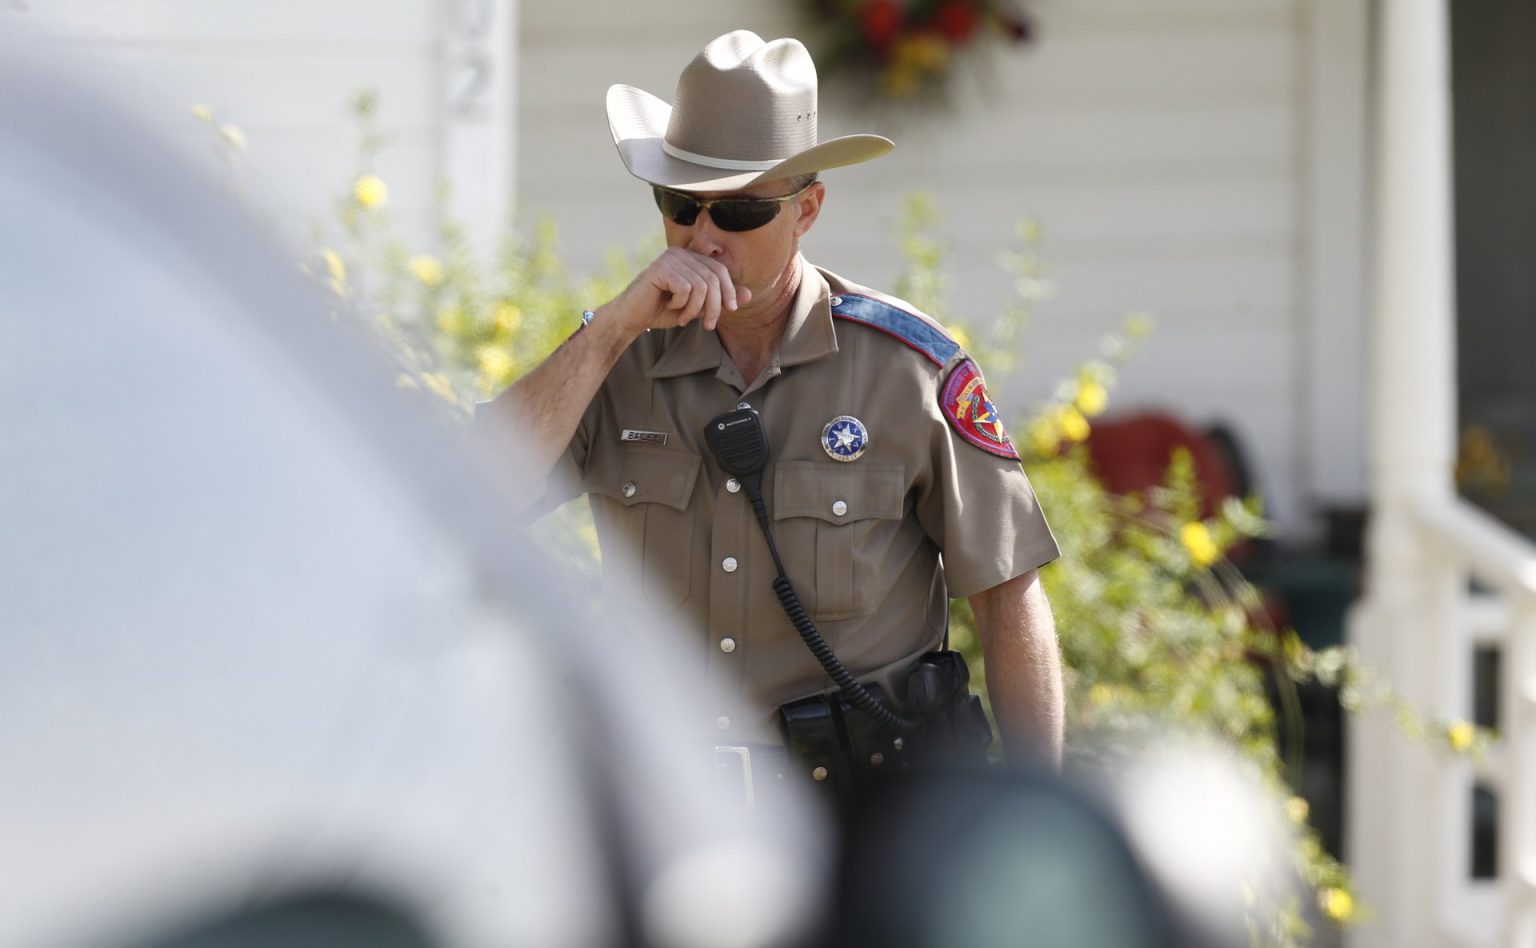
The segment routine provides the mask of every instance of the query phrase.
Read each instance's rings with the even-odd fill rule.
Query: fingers
[[[666,313],[665,322],[670,325],[683,325],[695,319],[701,319],[707,331],[715,329],[723,312],[733,310],[750,298],[750,292],[734,284],[726,267],[718,260],[680,248],[671,248],[651,264],[652,284],[662,291],[661,307]]]

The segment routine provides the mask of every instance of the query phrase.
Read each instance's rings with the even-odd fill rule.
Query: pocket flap
[[[774,480],[774,518],[812,517],[835,524],[867,519],[900,519],[903,515],[906,486],[904,466],[898,462],[877,462],[845,464],[808,461],[784,461],[777,465]]]
[[[593,445],[582,484],[584,490],[601,494],[625,506],[643,503],[659,503],[681,511],[687,508],[701,465],[701,456],[689,452],[641,444],[613,445]]]

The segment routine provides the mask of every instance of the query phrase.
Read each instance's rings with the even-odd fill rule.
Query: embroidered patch
[[[968,442],[995,455],[1014,460],[1021,459],[1004,427],[1003,423],[988,395],[979,369],[971,359],[965,359],[954,369],[944,387],[941,396],[941,408],[954,429]]]
[[[853,416],[843,415],[830,420],[824,427],[821,440],[823,448],[830,457],[837,461],[850,462],[855,460],[863,454],[868,445],[868,432],[863,423]]]

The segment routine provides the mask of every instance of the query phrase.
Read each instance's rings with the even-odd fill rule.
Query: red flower
[[[902,22],[902,12],[897,0],[868,0],[859,11],[860,26],[867,43],[877,51],[883,53],[889,48],[899,32]]]
[[[939,33],[956,45],[962,44],[968,41],[974,33],[978,24],[978,15],[976,7],[968,0],[945,0],[935,11],[933,21]]]

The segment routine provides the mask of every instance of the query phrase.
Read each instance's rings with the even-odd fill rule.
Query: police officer
[[[653,187],[668,246],[618,297],[582,314],[580,331],[489,406],[491,426],[514,425],[528,462],[540,473],[553,470],[547,504],[580,489],[589,495],[606,558],[625,550],[636,565],[631,592],[687,629],[708,677],[749,710],[718,715],[721,743],[780,743],[775,708],[833,686],[792,626],[770,588],[775,569],[739,482],[721,470],[705,448],[702,431],[711,417],[745,404],[758,410],[772,447],[762,491],[789,578],[829,645],[854,675],[899,696],[901,675],[945,637],[948,597],[968,596],[974,612],[995,716],[1009,757],[1059,762],[1063,727],[1062,681],[1052,616],[1035,571],[1059,553],[975,363],[940,326],[908,304],[808,264],[798,242],[815,224],[828,192],[816,172],[877,158],[893,146],[883,137],[859,134],[818,143],[816,69],[801,43],[736,30],[709,43],[681,74],[673,104],[626,85],[611,87],[606,104],[614,140],[628,171]]]

